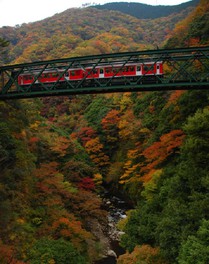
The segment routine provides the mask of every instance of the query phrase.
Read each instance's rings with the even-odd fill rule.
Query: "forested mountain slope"
[[[95,8],[69,9],[64,12],[38,22],[23,24],[14,28],[12,27],[4,27],[0,29],[0,35],[11,43],[6,53],[1,59],[2,63],[17,63],[28,62],[36,60],[44,60],[61,58],[73,56],[79,56],[95,54],[140,50],[150,48],[162,47],[168,35],[172,30],[177,22],[181,21],[191,10],[191,6],[176,13],[176,10],[167,16],[162,18],[150,19],[141,20],[129,15],[117,11],[101,10]],[[149,5],[148,10],[153,8]]]
[[[141,189],[138,201],[137,209],[132,212],[130,217],[123,228],[126,233],[121,242],[130,252],[119,258],[118,263],[130,263],[136,259],[140,261],[147,259],[147,263],[172,263],[187,264],[198,263],[209,263],[208,249],[209,211],[208,205],[209,197],[208,173],[209,169],[208,165],[209,113],[209,91],[196,91],[176,91],[170,94],[156,94],[142,95],[138,100],[134,108],[135,112],[139,116],[144,130],[149,135],[144,139],[140,139],[135,148],[129,151],[128,159],[125,172],[120,178],[122,184],[129,188],[129,192],[139,192],[133,186],[137,185]],[[166,46],[170,48],[197,45],[209,45],[208,26],[209,3],[205,0],[201,0],[200,4],[194,12],[176,26],[169,39]]]
[[[173,32],[168,37],[168,41],[165,46],[167,48],[172,47],[193,46],[208,45],[209,43],[208,38],[209,40],[209,16],[208,5],[209,5],[208,1],[204,0],[202,0],[200,5],[198,5],[196,9],[187,17],[183,20],[177,24]]]
[[[191,13],[191,8],[195,8],[200,1],[201,0],[193,0],[178,5],[170,6],[165,6],[161,5],[157,6],[152,6],[144,4],[139,3],[127,2],[117,2],[109,3],[102,5],[95,5],[96,8],[104,10],[106,9],[109,10],[119,11],[123,13],[128,14],[137,18],[142,19],[154,19],[162,17],[166,17],[170,15],[180,13],[184,11],[186,16],[190,11]]]
[[[127,253],[118,257],[117,264],[139,263],[152,264],[194,264],[194,258],[197,263],[209,263],[208,255],[209,209],[209,161],[209,95],[208,91],[177,91],[73,96],[26,100],[0,102],[0,264],[37,264],[44,263],[67,264],[91,264],[105,254],[107,247],[106,240],[101,240],[102,226],[107,225],[107,214],[102,205],[101,195],[105,188],[114,191],[118,191],[134,203],[134,209],[127,213],[128,217],[117,225],[125,233],[120,242]],[[45,20],[12,28],[8,27],[0,29],[1,36],[11,41],[4,59],[8,62],[27,62],[31,61],[108,52],[153,48],[156,43],[161,46],[165,45],[170,48],[209,44],[208,29],[208,21],[209,5],[207,0],[201,0],[197,8],[182,21],[175,15],[153,20],[141,20],[117,12],[92,8],[68,10]],[[160,35],[154,40],[156,30]],[[177,25],[170,21],[180,21]]]

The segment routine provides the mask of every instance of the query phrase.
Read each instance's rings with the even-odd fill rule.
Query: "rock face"
[[[107,196],[103,198],[103,203],[106,209],[109,213],[108,215],[108,219],[107,232],[110,243],[110,250],[109,250],[107,255],[111,256],[109,255],[110,251],[112,257],[118,258],[116,257],[123,253],[124,253],[124,251],[119,245],[120,240],[121,236],[125,233],[117,229],[117,225],[118,221],[127,217],[126,212],[126,210],[130,208],[129,207],[124,201],[119,198],[115,196]]]
[[[91,219],[88,224],[88,228],[94,236],[99,243],[101,245],[99,246],[101,249],[100,256],[98,257],[102,258],[106,256],[108,251],[111,247],[109,238],[106,232],[107,227],[106,227],[105,223],[101,223],[96,219]]]
[[[108,250],[107,252],[107,256],[108,256],[112,257],[117,258],[117,257],[116,253],[112,250]]]
[[[119,220],[125,218],[126,218],[126,210],[129,209],[123,200],[119,199],[118,197],[109,195],[108,197],[106,196],[103,197],[103,204],[104,208],[108,211],[107,222],[105,226],[100,223],[95,219],[91,224],[91,231],[94,235],[100,242],[100,245],[102,249],[102,253],[101,260],[96,261],[95,264],[109,264],[116,263],[117,261],[117,257],[121,254],[125,253],[123,249],[119,246],[119,242],[121,237],[124,233],[124,232],[118,230],[116,226]]]
[[[101,258],[112,257],[117,258],[117,256],[113,249],[112,248],[111,241],[116,239],[118,237],[115,225],[113,223],[109,223],[106,225],[100,223],[97,219],[92,219],[89,227],[91,230],[91,232],[99,242],[100,246],[101,250],[102,249],[99,257]]]

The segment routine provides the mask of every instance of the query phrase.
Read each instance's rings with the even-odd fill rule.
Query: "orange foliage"
[[[137,135],[139,128],[141,125],[141,121],[138,119],[136,119],[132,110],[126,110],[126,112],[122,115],[118,124],[119,131],[119,135],[120,139],[125,140],[131,140],[137,137]]]
[[[176,149],[180,147],[182,144],[183,140],[185,136],[182,130],[174,130],[169,133],[165,134],[164,135],[160,137],[160,141],[155,143],[146,149],[142,153],[146,159],[146,165],[141,168],[141,172],[148,172],[153,169],[157,167],[159,165],[164,161],[165,161],[167,157],[174,153],[175,153]]]
[[[124,173],[120,178],[120,184],[123,184],[131,181],[135,181],[136,178],[139,177],[139,173],[140,163],[135,160],[141,156],[142,149],[140,143],[136,143],[136,148],[134,149],[129,150],[127,156],[128,159],[124,165]]]
[[[103,148],[103,144],[99,142],[101,141],[100,140],[99,137],[95,137],[97,138],[92,139],[87,142],[85,146],[87,151],[87,153],[97,153],[101,152]]]
[[[39,141],[40,141],[40,139],[36,137],[31,137],[29,143],[35,143]]]
[[[104,130],[110,130],[114,127],[117,127],[117,125],[120,119],[119,116],[119,111],[118,111],[114,109],[112,110],[102,119],[101,123]]]
[[[53,223],[52,228],[52,229],[58,231],[56,232],[60,232],[64,230],[68,230],[69,231],[68,233],[70,237],[73,234],[70,231],[70,230],[74,232],[78,232],[81,227],[81,223],[80,221],[76,221],[74,216],[71,216],[71,219],[65,218],[67,217],[62,217]]]
[[[58,188],[58,187],[61,181],[60,179],[60,175],[57,170],[58,163],[54,162],[51,162],[47,164],[41,164],[41,167],[37,169],[36,170],[34,173],[38,180],[37,185],[37,186],[41,192],[49,194],[52,193]]]
[[[192,47],[196,47],[200,45],[200,38],[190,38],[188,42],[188,44],[190,47],[194,46]]]
[[[117,140],[118,142],[118,124],[120,119],[119,115],[119,111],[118,111],[114,109],[107,113],[107,115],[102,119],[101,124],[103,129],[106,134],[106,139],[110,144],[114,144]]]
[[[15,255],[15,253],[13,247],[12,247],[8,245],[3,244],[1,240],[0,241],[0,263],[5,264],[24,264],[25,262],[20,261],[16,259],[14,255]]]
[[[52,224],[52,230],[56,239],[63,237],[66,239],[70,239],[73,243],[75,245],[79,248],[82,246],[82,241],[91,237],[90,233],[84,230],[81,225],[81,222],[76,220],[74,216],[69,214],[68,218],[66,217],[61,217]]]
[[[82,127],[80,131],[77,134],[78,138],[80,138],[83,146],[85,146],[86,143],[90,140],[96,137],[96,132],[93,128],[89,127]]]
[[[146,183],[150,182],[150,179],[151,181],[153,174],[157,171],[154,169],[152,169],[147,172],[149,173],[144,174],[141,178],[140,176],[140,180],[146,184]]]
[[[70,202],[70,208],[71,208],[73,212],[75,212],[84,220],[85,218],[89,219],[89,217],[91,217],[99,219],[101,221],[106,221],[107,212],[102,210],[101,209],[101,201],[97,194],[92,192],[87,191],[84,189],[80,190],[78,190],[78,192],[74,194],[71,195]]]
[[[174,154],[181,145],[185,136],[182,130],[174,130],[169,133],[165,134],[160,137],[160,141],[154,143],[143,151],[140,144],[136,145],[137,148],[128,151],[128,156],[127,154],[128,159],[124,166],[124,174],[120,178],[120,183],[122,184],[130,182],[135,182],[140,180],[141,182],[146,183],[150,181],[152,177],[155,172],[159,167],[170,155]],[[142,158],[144,156],[145,160],[144,162]]]
[[[64,205],[63,198],[65,197],[69,197],[70,193],[70,191],[66,186],[64,180],[64,176],[57,170],[58,163],[54,162],[51,162],[47,164],[41,164],[40,168],[36,169],[34,173],[36,177],[37,181],[36,186],[37,188],[35,197],[39,203],[41,205],[45,207],[50,215],[56,214],[55,213],[57,209],[55,208],[63,207]]]
[[[181,95],[185,93],[185,91],[183,90],[177,90],[173,91],[170,95],[170,96],[166,105],[166,107],[170,106],[172,104],[176,104],[178,100],[181,96]]]
[[[159,248],[152,248],[151,246],[147,245],[143,245],[141,246],[136,246],[133,251],[132,253],[127,253],[119,257],[117,263],[120,264],[132,264],[136,263],[151,264],[166,264],[166,262],[164,261],[160,255]]]
[[[109,157],[103,153],[103,145],[104,144],[100,143],[99,137],[97,137],[95,138],[90,140],[86,143],[85,147],[87,152],[90,156],[91,159],[96,165],[101,166],[105,166],[109,164]]]
[[[55,140],[52,142],[50,143],[52,143],[51,150],[57,153],[61,156],[64,156],[66,153],[66,151],[70,144],[70,140],[65,137],[61,136],[59,137]]]

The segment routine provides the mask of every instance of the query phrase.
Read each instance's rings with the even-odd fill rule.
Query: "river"
[[[116,225],[117,225],[118,221],[124,218],[126,218],[126,211],[132,208],[132,206],[121,197],[123,196],[116,196],[109,192],[105,192],[101,197],[103,201],[103,205],[104,209],[108,211],[108,225],[106,229],[106,236],[108,237],[109,241],[109,248],[107,249],[108,253],[109,256],[106,257],[95,262],[94,264],[116,264],[117,262],[117,257],[125,253],[125,251],[119,244],[120,236],[124,233],[117,229]]]

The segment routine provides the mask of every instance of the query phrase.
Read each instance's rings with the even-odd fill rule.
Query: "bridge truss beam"
[[[199,89],[209,89],[209,47],[191,47],[193,48],[151,50],[119,53],[70,58],[21,64],[12,65],[0,67],[0,100],[9,99],[28,98],[48,96],[70,95],[79,94],[101,93],[112,92],[135,91],[180,90]],[[132,78],[125,77],[117,78],[117,73],[108,79],[93,79],[89,80],[87,75],[82,80],[72,81],[67,80],[61,81],[69,69],[73,69],[80,68],[85,69],[91,67],[92,71],[99,65],[109,65],[113,67],[116,63],[122,68],[126,65],[134,62],[145,64],[162,62],[164,74],[163,77],[156,75],[154,79],[148,79],[143,75]],[[47,71],[52,71],[57,73],[59,77],[55,83],[42,83],[38,81],[41,75]],[[18,83],[18,77],[24,73],[28,73],[34,77],[33,82],[29,85],[23,86]]]

